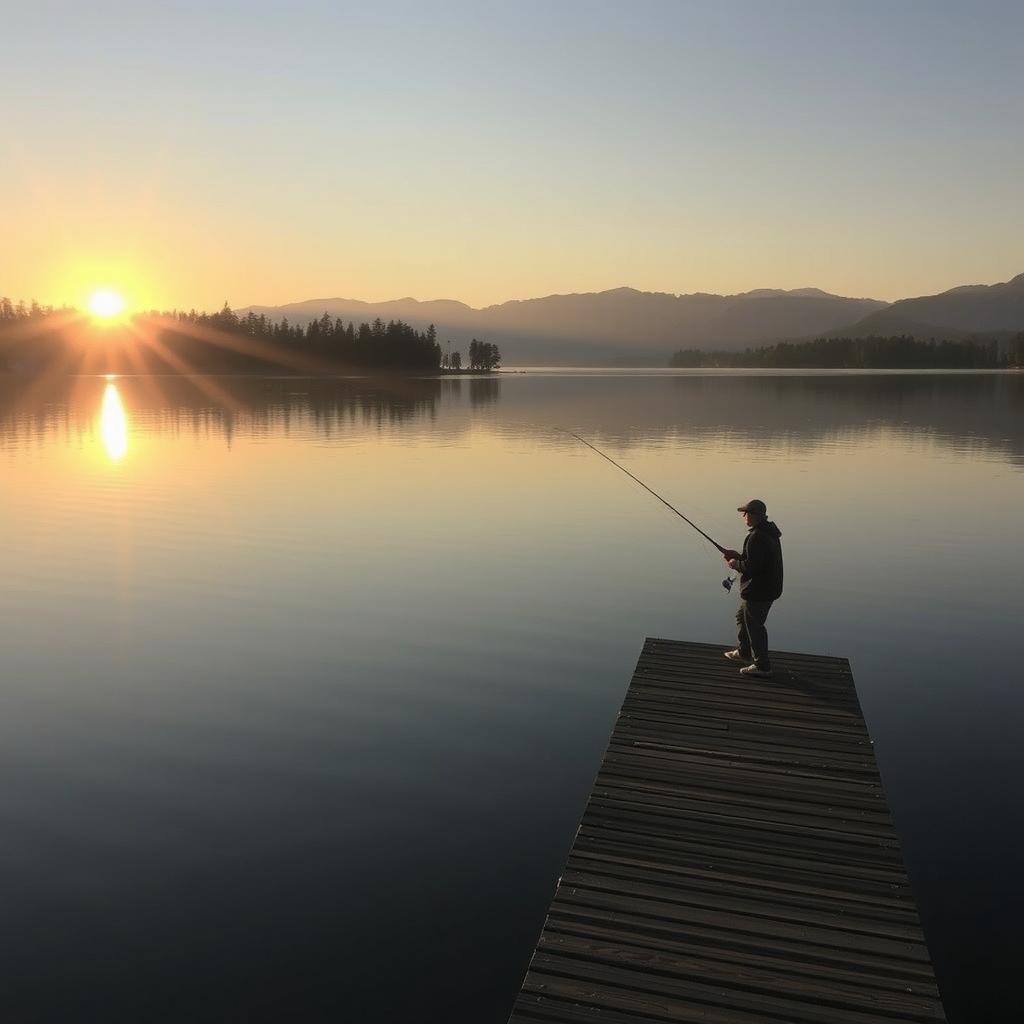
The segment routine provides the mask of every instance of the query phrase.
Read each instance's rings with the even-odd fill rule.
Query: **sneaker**
[[[730,660],[740,662],[750,662],[750,656],[744,654],[738,649],[735,649],[724,652],[724,657]]]
[[[774,673],[771,668],[765,669],[761,669],[755,664],[750,664],[745,667],[740,669],[740,673],[749,676],[759,678],[772,678]]]

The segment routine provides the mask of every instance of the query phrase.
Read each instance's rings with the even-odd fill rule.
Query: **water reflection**
[[[472,406],[477,407],[495,404],[500,398],[500,382],[499,378],[482,377],[470,379],[470,401]]]
[[[102,440],[113,460],[124,456],[127,438],[126,405],[132,409],[133,431],[148,436],[177,436],[184,430],[198,436],[219,435],[230,443],[235,436],[263,436],[280,432],[289,436],[314,435],[330,439],[367,426],[381,429],[434,420],[443,395],[458,399],[458,392],[442,391],[445,381],[435,378],[352,378],[178,377],[118,376],[116,384],[101,377],[30,378],[0,374],[0,445],[17,446],[62,435],[73,436],[93,429],[99,405]]]
[[[122,401],[115,383],[109,381],[105,387],[100,414],[100,432],[104,447],[109,458],[115,462],[123,458],[128,448],[128,436],[127,419]]]
[[[199,378],[119,377],[115,385],[100,378],[66,378],[42,382],[0,375],[0,447],[92,430],[97,404],[102,404],[103,441],[112,460],[123,457],[127,440],[126,405],[132,409],[133,431],[153,435],[220,436],[230,444],[237,437],[282,434],[338,440],[367,426],[379,430],[414,427],[455,437],[465,434],[480,417],[560,447],[565,437],[551,428],[565,427],[618,446],[644,445],[670,436],[703,444],[715,436],[756,447],[777,442],[808,451],[889,430],[916,436],[959,454],[968,451],[1024,463],[1024,377],[1010,374],[691,374],[636,377],[604,375],[515,375],[487,378]]]
[[[10,538],[0,595],[3,642],[0,815],[0,944],[7,956],[0,1020],[281,1020],[421,1020],[424,1007],[444,1005],[446,1024],[506,1021],[644,634],[730,641],[731,604],[719,586],[721,560],[677,521],[555,426],[588,436],[715,534],[737,528],[736,500],[766,496],[785,533],[790,583],[774,629],[781,648],[850,655],[952,1021],[1009,1019],[1013,988],[1021,891],[1024,702],[1006,638],[1016,636],[1024,565],[1016,536],[1024,447],[1024,375],[514,375],[485,379],[119,378],[0,379],[1,533]],[[463,964],[461,1006],[445,1003],[451,963]],[[388,950],[400,934],[400,986]],[[116,475],[97,461],[123,459]],[[999,554],[972,542],[991,536]]]

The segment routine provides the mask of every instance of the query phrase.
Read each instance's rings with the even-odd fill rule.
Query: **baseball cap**
[[[738,506],[737,511],[746,512],[752,512],[765,515],[767,511],[765,503],[759,499],[751,499],[744,505]]]

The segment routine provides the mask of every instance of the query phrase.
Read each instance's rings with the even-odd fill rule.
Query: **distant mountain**
[[[275,307],[251,306],[244,310],[304,323],[325,313],[346,320],[401,319],[420,329],[434,322],[441,340],[464,349],[472,337],[499,344],[506,365],[549,364],[603,364],[664,365],[672,352],[680,348],[727,350],[828,332],[886,308],[887,304],[874,299],[838,297],[812,287],[794,290],[762,289],[728,296],[700,293],[685,295],[645,292],[625,287],[596,293],[557,295],[509,302],[477,309],[453,300],[419,301],[410,297],[377,303],[341,298],[317,299]]]
[[[978,285],[959,286],[935,295],[900,300],[879,311],[873,312],[854,323],[829,332],[829,336],[853,336],[906,334],[921,338],[933,337],[950,340],[960,340],[981,335],[1004,336],[1024,331],[1024,273],[1007,282],[988,286]]]

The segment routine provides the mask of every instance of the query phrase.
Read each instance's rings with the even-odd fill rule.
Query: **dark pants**
[[[738,634],[738,650],[746,657],[752,658],[760,669],[766,670],[770,668],[768,652],[768,636],[765,623],[773,601],[755,602],[742,600],[736,615]]]

